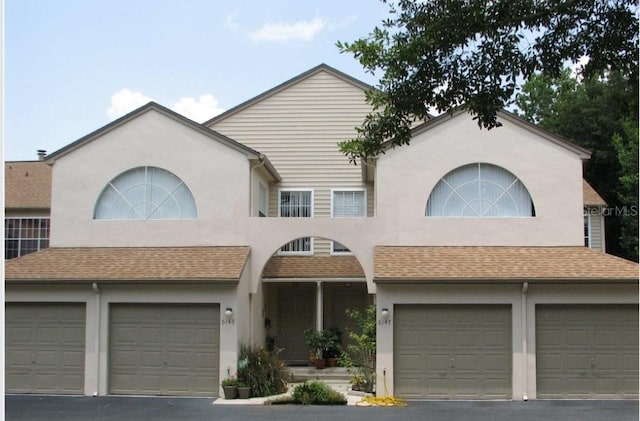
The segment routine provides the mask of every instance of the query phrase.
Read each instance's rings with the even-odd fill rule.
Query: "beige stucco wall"
[[[51,245],[55,247],[78,246],[176,246],[212,244],[225,245],[242,245],[245,237],[241,227],[231,223],[249,216],[249,162],[246,155],[153,110],[149,110],[135,119],[110,131],[91,142],[56,160],[53,170]],[[188,186],[196,201],[199,218],[192,220],[134,221],[121,221],[93,220],[94,207],[102,190],[115,176],[138,166],[156,166],[171,172],[177,176]]]

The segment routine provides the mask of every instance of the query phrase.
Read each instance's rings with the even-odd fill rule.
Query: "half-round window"
[[[534,206],[529,192],[520,180],[510,172],[498,166],[482,163],[476,163],[460,167],[448,173],[435,186],[428,199],[426,209],[426,216],[453,217],[528,217],[535,216]]]
[[[197,212],[195,201],[189,189],[182,180],[170,172],[156,167],[138,167],[127,171],[114,178],[103,190],[97,201],[94,213],[94,219],[128,220],[186,219],[196,218]]]

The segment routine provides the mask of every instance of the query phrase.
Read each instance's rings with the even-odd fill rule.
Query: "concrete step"
[[[293,377],[292,382],[297,383],[303,382],[309,380],[321,380],[327,383],[334,382],[337,384],[350,384],[350,381],[353,376],[343,367],[332,367],[321,369],[317,369],[314,367],[289,367],[289,370]]]

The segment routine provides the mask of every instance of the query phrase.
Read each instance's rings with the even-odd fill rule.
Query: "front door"
[[[277,286],[278,316],[278,324],[277,347],[282,348],[281,358],[290,365],[301,364],[307,364],[309,360],[309,352],[304,342],[304,331],[315,327],[315,315],[316,283],[296,283],[294,284],[283,284]]]

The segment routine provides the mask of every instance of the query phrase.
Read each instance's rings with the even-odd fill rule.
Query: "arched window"
[[[189,189],[180,178],[165,170],[154,167],[138,167],[127,171],[114,178],[103,190],[97,201],[93,219],[130,220],[185,219],[194,218],[198,215],[194,199]]]
[[[426,216],[453,217],[529,217],[536,215],[531,197],[526,188],[518,178],[508,171],[495,165],[480,163],[476,163],[460,167],[448,173],[436,184],[427,201]]]

